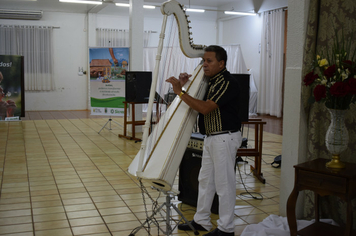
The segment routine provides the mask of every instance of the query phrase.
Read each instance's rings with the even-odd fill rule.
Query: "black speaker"
[[[239,99],[240,107],[239,113],[241,121],[242,122],[247,122],[249,118],[249,108],[250,88],[250,75],[248,74],[232,74],[237,80],[239,82],[240,90],[240,95]]]
[[[148,103],[150,91],[152,79],[152,72],[142,71],[127,71],[126,73],[125,90],[125,102]]]
[[[198,177],[201,166],[202,155],[202,151],[193,149],[187,148],[184,154],[182,161],[180,165],[179,174],[179,190],[180,192],[178,196],[178,200],[182,201],[184,203],[195,207],[197,206],[198,190]],[[218,214],[218,210],[219,206],[217,193],[215,194],[212,206],[210,211],[215,214]]]

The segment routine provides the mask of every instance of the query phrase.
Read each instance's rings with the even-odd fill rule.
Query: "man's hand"
[[[168,82],[172,84],[173,90],[175,94],[179,95],[181,92],[184,85],[189,79],[192,75],[190,74],[185,73],[181,73],[179,76],[179,79],[173,76],[167,79],[166,82]]]
[[[172,84],[173,89],[174,93],[178,95],[180,94],[182,90],[182,86],[180,80],[179,80],[173,76],[169,78],[165,81]]]
[[[189,79],[192,75],[187,73],[180,73],[179,77],[179,81],[180,81],[182,88],[184,85]]]

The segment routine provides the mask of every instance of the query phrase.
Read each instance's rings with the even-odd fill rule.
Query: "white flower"
[[[11,92],[8,91],[6,94],[7,97],[10,97],[11,96]]]
[[[344,71],[341,75],[342,77],[342,81],[344,81],[348,76]]]
[[[327,84],[327,80],[325,79],[324,78],[321,82],[322,85],[326,85]]]

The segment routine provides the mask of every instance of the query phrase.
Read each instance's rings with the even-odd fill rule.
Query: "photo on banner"
[[[90,95],[91,115],[124,116],[125,87],[126,73],[129,69],[129,47],[107,48],[100,48],[89,48],[90,83]]]
[[[16,121],[20,120],[20,118],[25,116],[24,95],[24,57],[16,55],[0,55],[0,121]]]

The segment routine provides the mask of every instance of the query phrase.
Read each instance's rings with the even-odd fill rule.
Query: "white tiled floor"
[[[98,132],[106,122],[108,118],[84,118],[77,119],[24,120],[20,122],[0,122],[0,179],[1,183],[0,202],[0,236],[5,235],[27,236],[31,235],[46,236],[89,235],[93,236],[116,235],[120,236],[128,235],[146,219],[146,215],[140,188],[137,180],[125,171],[140,148],[141,143],[117,137],[122,133],[122,128],[113,124],[113,130],[104,129],[99,135]],[[264,132],[262,172],[267,181],[264,185],[251,174],[249,165],[254,163],[252,159],[247,159],[249,164],[238,164],[242,179],[237,170],[237,194],[235,211],[236,215],[235,224],[235,235],[240,235],[246,225],[260,222],[270,214],[278,214],[279,200],[280,169],[273,168],[270,164],[274,157],[281,154],[281,135]],[[191,221],[195,208],[174,199],[174,204],[178,206],[186,217]],[[250,192],[261,193],[263,200],[249,198],[242,194],[246,192],[245,187]],[[180,231],[176,229],[173,235],[195,235],[191,232]],[[147,187],[148,191],[154,198],[158,197],[158,192]],[[135,235],[149,235],[146,231],[142,229]],[[157,235],[157,228],[152,226],[151,235]],[[213,214],[212,219],[215,226],[218,216]],[[147,199],[147,209],[151,210],[151,201]],[[114,118],[118,123],[123,124],[123,118]],[[165,200],[163,195],[158,200],[161,205]],[[253,130],[249,129],[249,137],[253,137]],[[178,190],[178,177],[174,186]],[[165,222],[160,222],[161,227],[165,228]],[[248,144],[254,144],[252,138]]]

